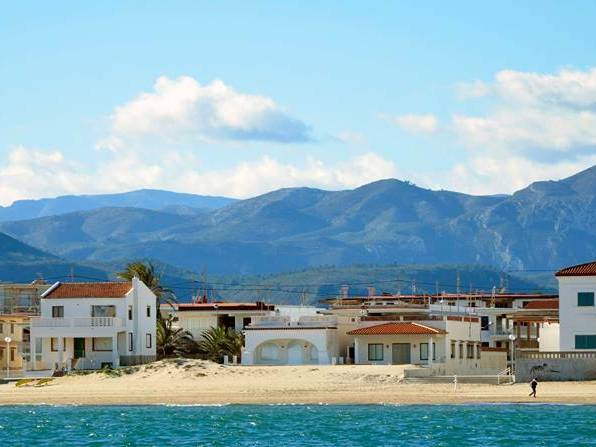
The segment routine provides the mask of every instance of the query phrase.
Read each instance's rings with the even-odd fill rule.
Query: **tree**
[[[231,328],[220,327],[213,327],[203,332],[202,337],[198,344],[199,350],[210,360],[220,363],[223,361],[223,358],[226,354],[230,359],[234,356],[240,356],[243,344],[243,338],[241,333]]]
[[[159,358],[163,358],[173,356],[178,356],[187,354],[193,351],[196,345],[190,333],[182,328],[173,327],[175,320],[173,315],[168,315],[167,317],[158,319],[157,324],[157,343],[156,350]]]
[[[136,276],[156,295],[157,301],[157,320],[161,319],[160,305],[163,303],[173,303],[177,301],[172,290],[163,286],[160,282],[161,278],[159,274],[156,273],[154,265],[149,262],[145,263],[143,262],[137,261],[128,264],[124,271],[118,273],[117,277],[131,281]]]

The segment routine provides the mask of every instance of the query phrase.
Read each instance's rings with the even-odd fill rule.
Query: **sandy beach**
[[[161,361],[130,369],[125,373],[113,376],[102,372],[57,378],[44,386],[17,386],[13,383],[0,385],[0,404],[231,404],[318,403],[341,404],[367,404],[390,403],[417,404],[441,403],[506,402],[576,403],[581,404],[596,403],[596,382],[544,382],[539,385],[538,399],[528,398],[529,384],[502,385],[460,384],[455,392],[452,384],[403,384],[401,368],[394,366],[366,366],[362,365],[253,367],[224,366],[198,360]]]

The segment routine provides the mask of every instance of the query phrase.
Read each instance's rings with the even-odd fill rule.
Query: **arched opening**
[[[277,343],[273,342],[267,342],[260,345],[257,350],[257,359],[258,363],[265,363],[263,364],[272,363],[280,363],[280,347]]]
[[[315,345],[308,341],[301,339],[293,339],[291,340],[273,340],[267,341],[258,346],[255,351],[255,364],[299,365],[304,364],[319,364],[319,351]]]

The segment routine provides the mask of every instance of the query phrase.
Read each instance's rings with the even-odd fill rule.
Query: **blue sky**
[[[18,2],[3,6],[0,24],[0,202],[65,194],[111,192],[150,187],[190,192],[246,197],[284,186],[309,186],[333,189],[350,188],[384,177],[407,179],[425,187],[453,189],[476,194],[511,192],[535,180],[562,178],[596,163],[596,38],[594,2],[497,2],[491,8],[475,2],[173,2],[159,4],[150,2]]]

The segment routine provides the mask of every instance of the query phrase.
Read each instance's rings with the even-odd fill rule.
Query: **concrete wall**
[[[596,380],[596,357],[588,358],[518,358],[516,361],[516,369],[515,374],[517,382],[526,382],[536,377],[538,381],[567,381]]]
[[[571,351],[575,350],[575,335],[596,335],[596,306],[586,307],[581,307],[577,306],[577,294],[580,292],[596,292],[596,277],[581,277],[558,277],[559,285],[559,308],[560,330],[560,350],[565,351]]]

